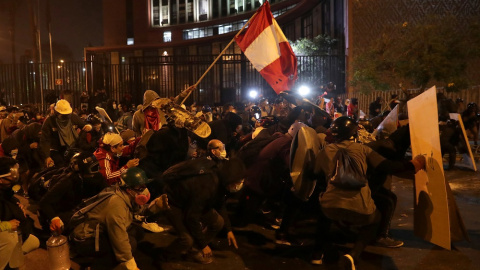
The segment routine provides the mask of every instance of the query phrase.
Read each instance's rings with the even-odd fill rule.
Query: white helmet
[[[72,113],[72,109],[69,102],[66,100],[62,99],[58,101],[57,102],[55,106],[55,111],[61,114],[70,114]]]
[[[124,142],[123,141],[122,137],[119,134],[110,132],[109,132],[105,134],[102,141],[104,142],[102,143],[112,146],[114,146]]]

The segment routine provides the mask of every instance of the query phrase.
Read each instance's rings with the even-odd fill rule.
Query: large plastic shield
[[[315,130],[309,127],[302,127],[293,139],[292,142],[290,154],[290,172],[293,183],[293,191],[295,195],[303,201],[307,201],[310,197],[314,190],[316,183],[312,176],[315,163],[315,158],[320,150],[320,140]]]

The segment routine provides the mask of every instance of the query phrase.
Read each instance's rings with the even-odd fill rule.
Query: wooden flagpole
[[[222,51],[216,58],[212,64],[209,67],[198,80],[193,86],[194,86],[192,90],[187,95],[180,104],[181,105],[185,102],[193,91],[199,84],[201,81],[211,69],[220,58],[226,51],[229,47],[241,33],[257,14],[260,7],[245,24],[234,37],[227,45]]]

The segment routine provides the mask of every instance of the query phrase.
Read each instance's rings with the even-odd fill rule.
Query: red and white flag
[[[235,38],[238,45],[253,65],[270,85],[277,94],[286,90],[290,90],[297,78],[297,59],[287,39],[271,13],[269,2],[267,0],[258,10],[255,18],[253,19],[244,33]]]

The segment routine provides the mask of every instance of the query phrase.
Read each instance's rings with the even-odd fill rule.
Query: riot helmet
[[[82,152],[80,153],[76,153],[70,160],[70,165],[73,170],[84,174],[93,174],[98,172],[99,170],[99,163],[96,158],[95,156],[90,153],[86,152]]]
[[[147,176],[144,170],[141,169],[137,167],[132,167],[128,169],[123,173],[122,173],[120,177],[122,182],[122,186],[128,187],[131,188],[138,186],[143,186],[152,181],[147,177]]]
[[[337,141],[350,139],[352,137],[356,137],[357,135],[358,125],[352,118],[345,116],[341,116],[334,120],[330,128],[332,135]]]

